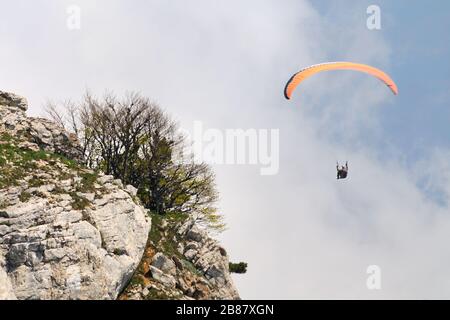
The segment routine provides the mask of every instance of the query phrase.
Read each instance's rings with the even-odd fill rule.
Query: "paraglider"
[[[398,88],[394,81],[384,71],[368,65],[350,62],[325,62],[327,63],[316,64],[303,69],[293,75],[286,84],[284,91],[284,95],[286,99],[290,100],[296,87],[306,79],[315,74],[323,71],[340,70],[352,70],[366,73],[381,80],[391,90],[394,95],[398,95]],[[348,162],[346,162],[345,166],[339,166],[338,162],[336,168],[337,170],[337,179],[346,179],[348,174]]]
[[[348,172],[348,162],[346,162],[345,166],[341,166],[340,168],[338,161],[336,166],[337,172],[337,179],[343,179],[347,178]]]
[[[315,74],[323,71],[340,70],[352,70],[366,73],[373,76],[377,78],[386,84],[395,95],[399,94],[397,86],[393,80],[384,72],[378,69],[368,65],[350,62],[326,62],[328,63],[317,64],[307,67],[294,74],[289,80],[285,86],[284,95],[286,99],[291,99],[293,92],[299,84],[309,77]]]

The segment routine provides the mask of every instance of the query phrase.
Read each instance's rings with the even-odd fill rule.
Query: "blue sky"
[[[423,156],[424,148],[430,148],[436,146],[443,146],[450,147],[450,19],[450,3],[444,0],[430,1],[412,0],[412,1],[400,0],[396,1],[359,1],[351,7],[361,12],[361,25],[367,17],[364,9],[373,3],[381,8],[382,29],[373,31],[366,30],[367,33],[380,32],[391,49],[388,71],[398,84],[400,93],[390,107],[383,110],[380,122],[384,131],[384,137],[393,143],[410,161],[414,161]],[[334,15],[339,15],[344,3],[336,1],[315,1],[311,3],[320,13],[326,15],[332,20]]]
[[[387,23],[386,28],[387,38],[393,49],[393,58],[396,62],[393,66],[393,72],[397,77],[404,93],[400,96],[397,102],[399,106],[393,117],[386,117],[386,133],[392,135],[399,146],[404,150],[413,150],[417,142],[426,146],[450,146],[450,33],[450,3],[446,1],[425,2],[421,1],[385,1],[386,10],[392,10],[394,15],[392,23]]]
[[[450,148],[450,3],[443,0],[428,2],[418,0],[410,1],[401,0],[397,1],[360,1],[351,7],[361,12],[361,21],[367,18],[363,10],[374,3],[381,8],[382,30],[364,30],[368,33],[379,32],[390,47],[390,63],[387,70],[399,86],[400,95],[378,114],[382,133],[376,141],[370,140],[370,133],[367,137],[361,136],[368,143],[373,143],[381,152],[377,155],[382,162],[394,155],[387,150],[394,150],[397,157],[401,154],[401,161],[413,171],[417,161],[429,161],[429,154],[436,148]],[[317,1],[312,4],[322,14],[332,21],[334,16],[339,16],[342,11],[342,3],[327,1]],[[439,189],[427,190],[425,181],[420,178],[415,181],[426,195],[438,203],[445,203],[445,197]],[[345,26],[345,20],[339,19],[340,27]]]

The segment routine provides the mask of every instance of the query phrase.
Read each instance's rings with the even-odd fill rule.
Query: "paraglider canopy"
[[[286,99],[290,99],[293,93],[297,86],[307,78],[315,74],[323,71],[338,70],[352,70],[366,73],[371,75],[377,78],[386,84],[395,95],[399,94],[397,86],[391,78],[384,72],[378,69],[368,65],[356,63],[348,62],[328,62],[326,63],[318,64],[310,66],[301,70],[293,75],[287,83],[285,87],[284,94]]]

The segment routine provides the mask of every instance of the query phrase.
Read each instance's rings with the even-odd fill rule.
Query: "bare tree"
[[[185,138],[178,133],[178,125],[156,104],[136,93],[128,93],[124,99],[119,99],[110,92],[100,99],[87,92],[79,106],[69,102],[63,104],[66,114],[62,115],[54,104],[48,104],[47,112],[53,120],[77,134],[83,145],[85,161],[89,167],[100,170],[136,187],[140,198],[144,205],[155,213],[163,214],[169,212],[186,213],[194,215],[198,221],[215,230],[223,229],[224,225],[215,206],[218,196],[215,184],[215,176],[207,164],[197,164],[192,161],[192,156],[184,157]]]

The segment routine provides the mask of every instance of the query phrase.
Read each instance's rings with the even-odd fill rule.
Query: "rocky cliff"
[[[153,299],[239,299],[238,293],[231,278],[229,270],[229,262],[226,250],[215,240],[210,237],[205,230],[200,229],[193,218],[182,215],[170,215],[163,218],[157,215],[153,215],[153,223],[146,251],[139,267],[130,284],[124,291],[120,297],[122,299],[136,299],[140,300]]]
[[[0,291],[2,298],[35,299],[115,299],[128,282],[142,257],[150,227],[150,221],[145,209],[134,201],[135,191],[132,187],[123,188],[121,182],[87,169],[76,162],[81,157],[76,139],[48,120],[26,117],[25,113],[27,106],[26,100],[17,96],[1,92],[0,97]]]
[[[14,137],[18,147],[29,149],[35,151],[43,150],[49,152],[55,153],[77,161],[81,160],[82,154],[81,149],[78,143],[75,135],[66,132],[63,128],[59,127],[47,119],[27,117],[25,113],[28,107],[27,100],[14,94],[0,91],[0,131],[8,134]]]
[[[136,198],[136,189],[131,186],[123,186],[121,181],[83,167],[80,163],[82,155],[76,137],[46,119],[26,117],[27,103],[24,98],[0,91],[0,299],[117,299],[239,299],[228,270],[227,252],[189,217],[183,215],[162,217],[158,215],[149,215]]]

